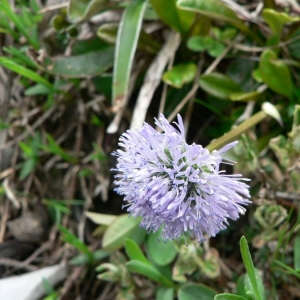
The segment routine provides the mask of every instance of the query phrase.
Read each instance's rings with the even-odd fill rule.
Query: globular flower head
[[[238,143],[236,142],[231,143],[219,150],[210,152],[201,146],[194,144],[190,145],[185,142],[184,129],[182,118],[178,115],[177,131],[161,113],[155,124],[162,129],[163,133],[157,131],[147,123],[140,129],[131,129],[121,135],[119,142],[119,146],[124,149],[119,149],[114,153],[118,158],[115,178],[116,190],[119,194],[124,195],[124,199],[128,212],[134,217],[142,217],[141,226],[150,231],[156,231],[162,226],[162,240],[169,240],[178,239],[183,233],[189,233],[200,242],[205,240],[204,236],[213,237],[221,230],[225,229],[228,224],[228,219],[236,220],[240,214],[245,214],[245,208],[241,205],[247,205],[250,201],[249,186],[242,181],[248,180],[240,177],[243,175],[227,175],[218,169],[223,159],[222,154]]]

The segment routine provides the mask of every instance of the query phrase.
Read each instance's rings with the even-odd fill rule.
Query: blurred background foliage
[[[41,267],[68,260],[72,272],[55,290],[50,285],[46,299],[156,299],[161,300],[224,299],[300,299],[300,252],[299,215],[300,93],[299,71],[300,65],[300,7],[297,1],[261,0],[254,1],[210,0],[72,0],[68,1],[42,0],[2,0],[0,4],[0,207],[0,257],[15,259],[15,266],[0,259],[0,277],[27,271],[23,265],[15,267],[26,258],[30,265]],[[247,214],[215,238],[200,245],[186,237],[179,241],[164,243],[158,241],[159,234],[148,234],[138,226],[140,220],[129,218],[122,209],[122,199],[113,192],[111,168],[117,163],[110,154],[116,149],[119,136],[128,128],[139,127],[146,121],[152,124],[159,113],[163,113],[171,122],[179,112],[184,119],[188,143],[198,143],[212,150],[232,140],[240,141],[227,157],[238,162],[234,171],[251,178],[252,204]],[[9,253],[3,254],[4,247],[11,247]]]

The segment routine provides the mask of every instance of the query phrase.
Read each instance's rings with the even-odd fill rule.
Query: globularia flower
[[[248,180],[240,177],[243,175],[227,175],[219,170],[220,162],[233,163],[222,158],[222,154],[238,143],[236,142],[231,143],[219,150],[210,152],[201,146],[194,144],[190,145],[185,142],[184,129],[182,118],[178,115],[178,131],[173,127],[161,113],[159,120],[155,122],[164,132],[160,133],[147,123],[140,129],[129,130],[120,136],[119,146],[124,149],[118,150],[114,153],[118,158],[115,178],[116,190],[119,194],[124,195],[128,212],[134,217],[142,217],[141,226],[150,231],[156,231],[163,225],[162,240],[171,240],[179,238],[183,233],[189,233],[200,242],[205,240],[204,235],[209,237],[214,236],[221,230],[225,229],[229,219],[236,220],[240,214],[245,214],[245,208],[241,205],[247,205],[250,201],[249,186],[241,181]]]

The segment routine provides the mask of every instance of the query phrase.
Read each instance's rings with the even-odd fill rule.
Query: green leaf
[[[89,258],[88,256],[84,254],[80,254],[72,258],[69,262],[69,264],[74,265],[81,265],[89,263]],[[110,253],[101,249],[98,250],[92,253],[93,255],[93,259],[94,261],[98,261],[104,259],[104,258],[109,257]]]
[[[147,4],[147,0],[133,0],[126,9],[123,14],[119,27],[117,37],[114,59],[113,84],[113,95],[112,100],[114,105],[118,102],[122,103],[126,100],[127,96],[130,74],[140,32],[142,24],[143,15]]]
[[[187,46],[190,50],[198,52],[199,51],[203,51],[207,50],[209,54],[213,57],[217,57],[218,56],[224,51],[225,47],[223,44],[209,36],[194,36],[188,39]]]
[[[25,90],[24,94],[27,96],[43,95],[47,95],[53,91],[46,86],[42,84],[37,84]]]
[[[251,256],[246,238],[243,236],[240,241],[240,246],[242,258],[248,275],[253,288],[253,292],[257,300],[261,300],[265,299],[263,286],[261,280],[261,279],[258,275],[256,270],[255,270],[253,262]]]
[[[107,3],[108,3],[108,0],[70,0],[70,2],[67,10],[67,14],[69,21],[74,23],[81,22],[87,20],[91,17],[105,8]]]
[[[248,299],[247,296],[245,289],[245,278],[246,274],[244,274],[240,276],[239,277],[237,281],[237,284],[236,291],[238,295],[240,295],[245,298]]]
[[[76,162],[76,158],[73,156],[69,154],[61,147],[60,146],[51,135],[47,134],[46,134],[48,145],[41,144],[40,147],[46,151],[50,152],[50,153],[58,155],[64,160],[69,162],[74,163]]]
[[[290,43],[287,45],[287,47],[291,55],[295,58],[299,60],[300,58],[300,41],[299,37],[300,33],[300,28],[297,28],[290,37],[291,38],[289,39],[294,41]]]
[[[232,294],[226,293],[222,293],[224,294],[219,294],[215,296],[214,300],[247,300],[247,299],[239,295]]]
[[[187,46],[190,50],[197,52],[200,51],[204,51],[208,49],[211,45],[213,41],[213,39],[209,36],[193,36],[188,39]]]
[[[129,271],[134,272],[132,273],[137,273],[146,277],[149,279],[162,284],[163,285],[168,287],[172,287],[174,286],[173,282],[166,277],[162,274],[153,266],[138,260],[130,260],[126,265]]]
[[[300,236],[298,236],[300,235],[296,236],[294,244],[294,266],[295,270],[300,269]]]
[[[173,261],[176,256],[177,252],[173,241],[166,242],[160,241],[158,240],[161,234],[161,230],[149,235],[146,244],[149,255],[149,256],[153,261],[156,264],[162,266],[167,265]]]
[[[300,269],[295,270],[280,261],[276,260],[274,260],[275,265],[276,264],[282,268],[282,272],[296,276],[299,280],[300,278]]]
[[[151,0],[151,3],[155,11],[161,20],[173,29],[181,33],[187,33],[191,27],[194,21],[196,15],[194,12],[190,12],[184,11],[178,8],[176,5],[177,0]]]
[[[37,73],[16,63],[11,59],[3,57],[0,57],[0,65],[1,65],[25,77],[29,79],[38,83],[42,84],[47,87],[51,90],[54,91],[54,89],[53,85]]]
[[[81,241],[72,233],[66,228],[60,225],[58,225],[58,228],[59,230],[63,235],[62,239],[73,246],[79,251],[85,254],[88,258],[89,262],[92,262],[94,259],[94,257],[92,253],[86,244]]]
[[[110,251],[114,251],[121,248],[124,244],[126,238],[130,238],[135,231],[145,231],[140,228],[139,227],[140,219],[138,218],[133,218],[126,214],[127,215],[122,215],[116,218],[109,226],[105,232],[103,237],[102,244],[104,250]]]
[[[25,49],[29,49],[27,47],[24,49],[24,48],[19,49],[12,46],[8,47],[4,47],[2,48],[4,52],[11,54],[13,57],[14,62],[22,64],[22,66],[36,69],[37,68],[41,67],[31,59],[28,56],[25,51],[26,51]]]
[[[7,16],[14,24],[17,28],[24,36],[30,45],[34,47],[34,48],[38,50],[40,48],[38,39],[37,39],[35,35],[33,35],[29,32],[27,24],[24,24],[23,19],[24,18],[22,18],[16,14],[14,12],[10,3],[6,0],[0,2],[0,11],[3,11]]]
[[[257,82],[262,83],[265,81],[263,79],[261,73],[259,69],[254,69],[252,73],[252,76]]]
[[[298,17],[293,17],[283,12],[279,12],[273,9],[267,8],[263,10],[262,15],[265,20],[270,27],[273,33],[279,36],[282,32],[283,26],[287,23],[296,22],[300,20],[300,18]]]
[[[97,29],[97,36],[102,40],[110,44],[115,44],[117,39],[118,25],[117,23],[106,23],[102,25]],[[155,54],[160,50],[160,44],[144,31],[141,29],[138,40],[137,48],[141,50],[146,51],[150,53]]]
[[[269,87],[272,90],[276,92],[289,98],[293,97],[292,96],[293,85],[291,75],[287,65],[277,59],[276,55],[273,51],[269,50],[265,50],[261,55],[259,66],[260,73],[264,81]]]
[[[113,221],[116,220],[117,216],[113,215],[97,213],[93,212],[85,212],[85,214],[90,220],[96,224],[101,225],[108,225],[112,224]]]
[[[205,300],[213,300],[217,293],[216,291],[202,284],[191,283],[187,283],[178,290],[178,294],[177,295],[179,300],[200,300],[198,299]]]
[[[27,159],[23,165],[21,172],[19,177],[21,181],[22,180],[25,179],[34,169],[37,163],[37,161],[33,159]]]
[[[145,263],[151,265],[150,261],[147,259],[136,242],[131,239],[126,239],[125,244],[125,249],[128,256],[131,260],[137,260]]]
[[[245,102],[251,101],[255,101],[259,99],[262,93],[258,91],[254,91],[250,92],[244,92],[234,93],[230,95],[230,100],[234,101]]]
[[[156,292],[156,296],[155,299],[158,300],[173,300],[174,298],[174,290],[173,288],[159,287]]]
[[[223,99],[230,99],[230,95],[234,93],[241,92],[241,90],[240,86],[227,76],[223,74],[214,72],[216,73],[214,73],[206,74],[201,76],[199,82],[200,87],[205,91],[210,94],[216,97]]]
[[[79,78],[83,77],[100,75],[101,74],[111,67],[113,63],[114,48],[106,48],[96,52],[92,52],[80,55],[65,57],[57,59],[52,65],[48,66],[49,71],[56,75],[64,76],[70,78]]]
[[[291,139],[292,144],[295,151],[300,152],[300,105],[296,105],[294,106],[293,119],[293,123],[292,130],[289,134],[289,136]]]
[[[186,10],[195,12],[200,13],[211,18],[217,19],[218,20],[227,22],[233,24],[242,24],[242,22],[238,17],[235,12],[219,0],[178,0],[177,3],[177,7]]]
[[[184,64],[180,64],[175,66],[170,70],[164,73],[162,79],[164,82],[176,88],[181,88],[184,84],[192,82],[195,77],[197,69],[197,66],[193,63],[186,63]]]

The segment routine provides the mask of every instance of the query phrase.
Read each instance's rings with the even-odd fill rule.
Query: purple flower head
[[[178,115],[178,131],[169,123],[162,113],[155,123],[165,132],[161,133],[146,123],[141,129],[128,130],[120,136],[119,146],[124,149],[118,150],[114,153],[118,158],[115,178],[116,190],[120,195],[124,195],[128,212],[134,217],[142,217],[141,226],[150,231],[156,231],[163,225],[162,239],[166,241],[176,239],[186,232],[190,234],[200,242],[205,241],[204,234],[209,237],[214,236],[221,230],[225,229],[228,224],[227,218],[236,220],[240,214],[244,214],[246,210],[242,205],[247,205],[250,201],[249,186],[240,180],[247,180],[236,174],[228,176],[219,170],[220,162],[233,163],[222,159],[222,154],[237,144],[237,142],[231,143],[219,150],[210,152],[201,146],[196,144],[188,145],[185,140],[182,118]]]

